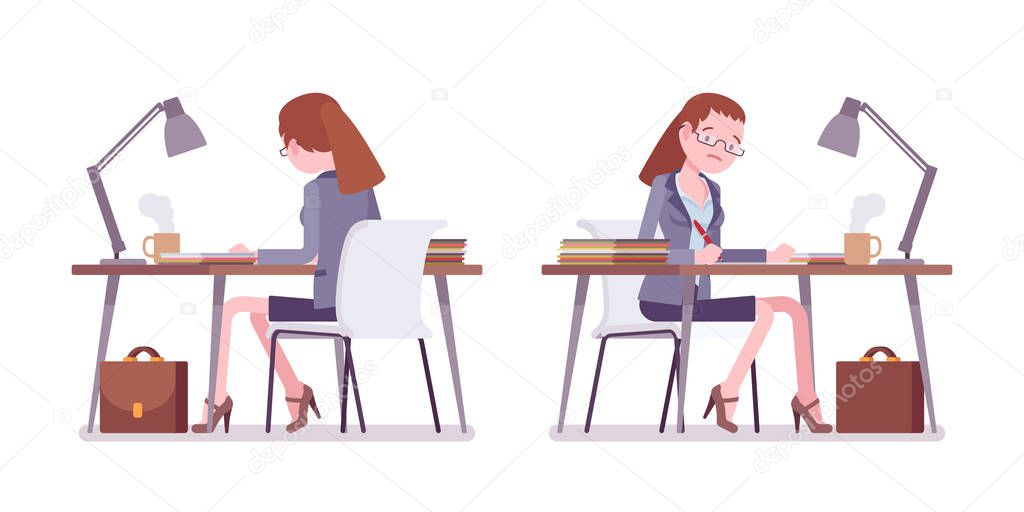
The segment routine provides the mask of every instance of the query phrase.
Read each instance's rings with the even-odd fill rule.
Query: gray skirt
[[[740,296],[732,297],[696,300],[693,305],[693,322],[704,322],[755,321],[755,296]],[[683,306],[642,300],[639,303],[641,312],[646,319],[653,321],[681,321]]]
[[[276,296],[268,296],[268,317],[270,321],[313,322],[323,322],[336,321],[336,308],[325,308],[315,309],[313,299]]]

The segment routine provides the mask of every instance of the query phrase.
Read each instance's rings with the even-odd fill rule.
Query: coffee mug
[[[844,262],[849,265],[865,265],[869,264],[872,258],[876,257],[880,254],[882,246],[880,238],[867,233],[846,233],[844,237]],[[877,242],[877,249],[873,252],[870,250],[872,241]]]
[[[142,246],[143,253],[147,256],[153,259],[155,263],[160,263],[161,259],[160,255],[163,253],[175,253],[180,252],[180,233],[156,233],[144,238]],[[147,249],[147,244],[152,240],[152,251]]]

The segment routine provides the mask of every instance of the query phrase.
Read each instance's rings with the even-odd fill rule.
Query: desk
[[[684,282],[681,329],[682,341],[678,347],[680,362],[688,361],[688,356],[696,275],[797,276],[801,303],[807,313],[810,330],[812,367],[813,369],[813,326],[811,314],[812,307],[810,283],[811,276],[900,276],[904,278],[912,325],[922,376],[931,432],[937,432],[917,280],[918,275],[952,275],[952,265],[839,265],[813,264],[809,265],[787,264],[639,265],[622,266],[602,265],[566,265],[551,264],[542,266],[542,275],[577,276],[577,280],[557,429],[560,434],[563,428],[589,281],[591,275],[659,275],[684,277]],[[683,409],[685,394],[686,376],[682,369],[685,364],[677,366],[677,432],[684,432]]]
[[[231,275],[256,276],[312,276],[315,270],[314,265],[168,264],[157,265],[139,264],[122,265],[81,264],[72,266],[72,275],[98,275],[107,277],[106,288],[87,429],[89,433],[93,432],[99,394],[99,376],[100,362],[105,361],[120,277],[131,275],[170,276],[213,276],[213,308],[212,312],[208,403],[215,403],[214,399],[226,276]],[[445,264],[426,264],[424,268],[424,275],[430,275],[434,277],[451,370],[461,431],[467,433],[460,377],[459,373],[447,281],[448,275],[482,275],[481,265]],[[212,432],[213,407],[208,407],[207,425]]]

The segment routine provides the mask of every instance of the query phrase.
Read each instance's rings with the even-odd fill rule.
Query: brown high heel
[[[229,432],[230,419],[233,407],[233,402],[230,396],[226,396],[223,403],[214,407],[213,420],[213,427],[210,431],[215,430],[222,417],[224,420],[224,429],[225,433]],[[192,425],[191,430],[194,433],[208,433],[206,422]],[[208,400],[204,400],[204,404],[208,404]]]
[[[725,403],[738,402],[739,397],[723,398],[721,391],[721,385],[716,385],[711,391],[708,404],[705,412],[703,416],[706,419],[710,413],[712,406],[716,408],[716,422],[718,426],[731,433],[736,433],[738,429],[737,425],[726,419]]]
[[[791,402],[791,406],[793,414],[796,433],[800,431],[800,418],[802,417],[805,422],[812,433],[828,433],[832,432],[833,428],[831,424],[820,422],[811,414],[810,410],[817,405],[819,405],[819,401],[817,398],[807,405],[801,404],[795,395]]]
[[[321,416],[316,404],[313,392],[309,386],[303,384],[303,391],[301,397],[286,397],[286,402],[295,402],[299,403],[298,418],[294,421],[286,426],[286,431],[290,433],[294,432],[306,426],[308,422],[308,408],[311,408],[319,420]]]

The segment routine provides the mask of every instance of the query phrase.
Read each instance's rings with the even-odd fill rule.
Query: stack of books
[[[669,252],[669,240],[659,239],[564,239],[561,244],[559,258],[559,264],[568,265],[640,265],[663,264],[667,263]]]
[[[426,257],[426,264],[464,264],[464,260],[466,245],[466,239],[433,239],[429,241]]]
[[[844,253],[795,253],[788,262],[792,263],[815,264],[841,264],[845,263]]]

